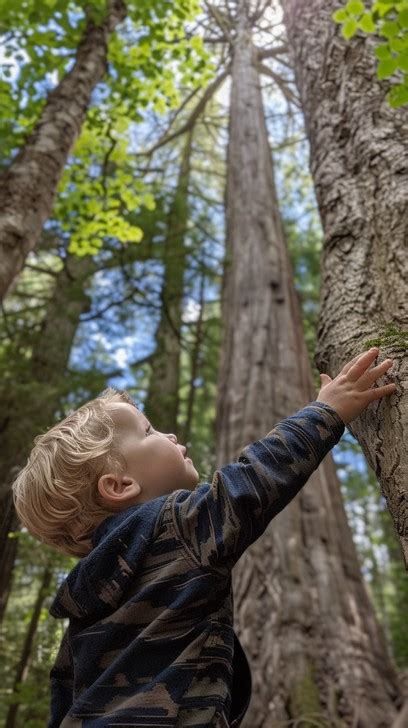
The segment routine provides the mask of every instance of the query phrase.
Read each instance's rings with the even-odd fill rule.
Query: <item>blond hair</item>
[[[100,477],[107,469],[116,472],[124,467],[124,461],[116,445],[114,423],[108,412],[109,405],[119,401],[135,405],[128,393],[109,387],[97,398],[86,403],[48,431],[36,437],[27,463],[12,484],[14,504],[20,521],[34,537],[65,554],[82,557],[92,550],[91,534],[98,524],[115,511],[100,497],[97,484]]]

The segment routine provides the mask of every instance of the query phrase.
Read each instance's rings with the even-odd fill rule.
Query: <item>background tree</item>
[[[164,256],[165,271],[161,295],[160,321],[156,332],[157,348],[151,360],[151,370],[149,380],[149,389],[146,400],[146,408],[152,421],[158,423],[157,428],[165,433],[177,430],[177,419],[179,407],[180,368],[181,348],[180,333],[182,318],[182,308],[187,250],[185,244],[188,219],[188,190],[189,186],[193,133],[189,131],[185,140],[174,198],[168,214]]]
[[[178,0],[173,8],[161,0],[156,0],[147,7],[130,1],[126,4],[121,0],[107,0],[106,4],[99,1],[91,4],[85,3],[80,25],[85,24],[83,35],[75,52],[74,64],[48,96],[40,117],[20,150],[0,176],[0,205],[5,213],[0,224],[1,265],[0,270],[0,299],[4,296],[22,266],[29,251],[34,247],[44,223],[50,213],[57,186],[72,147],[80,132],[93,91],[104,76],[109,60],[113,77],[122,71],[123,63],[123,52],[127,45],[126,35],[132,35],[127,27],[124,31],[125,39],[117,38],[108,53],[108,42],[112,33],[128,14],[133,27],[133,37],[139,36],[139,47],[132,50],[130,66],[137,72],[137,83],[130,84],[125,91],[131,98],[131,108],[146,102],[146,91],[141,92],[140,76],[149,76],[147,98],[159,71],[169,55],[174,58],[174,52],[165,40],[165,35],[176,32],[190,12],[195,3],[189,0]],[[78,8],[58,2],[51,5],[53,13],[48,12],[43,19],[34,12],[20,11],[8,5],[2,21],[3,28],[14,40],[16,28],[24,37],[20,24],[23,15],[23,28],[27,23],[52,21],[57,22],[62,32],[63,40],[69,47],[78,32],[71,33],[70,14],[78,15]],[[168,75],[164,74],[164,91],[170,96],[173,92],[173,86]],[[26,38],[25,48],[35,57],[35,42]],[[123,97],[124,87],[115,91],[117,99]],[[3,87],[3,91],[8,101],[7,88]],[[151,38],[151,42],[146,44],[146,36]],[[123,74],[121,84],[128,74]],[[153,63],[150,54],[153,49]]]
[[[398,699],[397,680],[359,572],[359,566],[343,507],[333,464],[329,456],[311,479],[310,485],[280,514],[260,540],[243,555],[234,573],[235,608],[238,627],[252,664],[253,698],[244,726],[279,725],[293,719],[310,726],[314,720],[324,725],[386,726],[396,715],[395,703]],[[274,424],[316,398],[303,335],[302,324],[278,206],[271,155],[269,149],[257,65],[257,52],[252,40],[253,8],[248,0],[241,0],[230,16],[234,36],[227,172],[226,212],[227,226],[227,264],[223,300],[224,330],[218,394],[217,466],[236,458],[245,444],[265,435]],[[355,617],[350,624],[350,609]]]

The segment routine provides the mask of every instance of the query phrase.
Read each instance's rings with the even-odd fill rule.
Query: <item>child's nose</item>
[[[176,435],[172,434],[167,434],[167,437],[173,439],[175,443],[177,443],[177,439]]]

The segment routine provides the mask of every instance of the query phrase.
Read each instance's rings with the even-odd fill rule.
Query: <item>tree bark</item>
[[[34,343],[32,354],[29,381],[19,382],[21,386],[13,390],[2,389],[1,394],[3,425],[0,438],[1,461],[0,466],[0,510],[1,517],[0,538],[0,621],[2,620],[11,588],[12,572],[16,555],[18,540],[8,538],[9,532],[19,528],[12,498],[11,484],[27,457],[35,436],[51,425],[59,404],[65,380],[65,374],[74,338],[81,314],[89,309],[89,298],[83,289],[88,267],[93,270],[93,262],[90,256],[80,259],[73,256],[67,259],[64,267],[55,279],[55,289],[39,334]]]
[[[321,298],[316,363],[320,371],[334,375],[351,357],[371,344],[380,346],[379,359],[393,358],[394,369],[378,383],[397,382],[397,389],[394,395],[373,403],[348,427],[362,447],[369,464],[376,473],[393,519],[408,566],[408,451],[404,445],[408,436],[408,406],[404,395],[408,387],[408,305],[407,194],[408,170],[406,109],[390,109],[385,97],[390,83],[376,80],[375,38],[359,36],[346,43],[330,16],[339,4],[334,0],[312,0],[306,3],[296,0],[284,0],[285,21],[310,143],[310,162],[324,233],[324,244],[321,275]]]
[[[396,675],[387,653],[384,638],[361,576],[356,552],[345,514],[333,461],[328,456],[293,503],[276,518],[264,534],[242,557],[234,573],[235,620],[251,664],[253,679],[253,698],[242,727],[284,728],[291,720],[302,726],[377,728],[388,728],[396,714],[395,702],[399,699]],[[237,7],[237,23],[233,53],[227,184],[227,240],[226,271],[222,295],[224,338],[220,363],[217,433],[217,468],[237,457],[245,445],[265,435],[276,423],[316,398],[304,336],[300,311],[277,202],[272,159],[269,146],[248,11],[248,0],[240,0]]]
[[[47,595],[47,590],[51,584],[52,576],[52,570],[49,566],[44,569],[42,580],[24,642],[22,651],[17,668],[13,689],[13,692],[16,692],[18,685],[24,682],[27,678],[31,656],[32,647],[40,617],[42,606]],[[5,728],[15,728],[16,725],[17,715],[20,704],[18,700],[9,706],[5,724]]]
[[[176,426],[179,407],[179,389],[180,369],[182,310],[187,251],[185,245],[185,240],[188,218],[188,193],[193,130],[190,130],[187,135],[182,157],[175,194],[170,207],[164,244],[164,277],[161,295],[160,319],[156,336],[156,349],[151,361],[151,372],[149,380],[149,389],[145,404],[146,413],[155,426],[165,432],[172,432]]]
[[[78,48],[75,65],[59,84],[49,95],[40,119],[34,130],[7,170],[0,175],[0,208],[3,214],[0,223],[0,301],[4,296],[22,267],[29,252],[34,248],[44,223],[50,214],[56,189],[70,151],[80,132],[93,89],[103,77],[106,70],[108,37],[125,17],[126,9],[123,0],[107,0],[106,18],[99,26],[88,20],[84,35]]]

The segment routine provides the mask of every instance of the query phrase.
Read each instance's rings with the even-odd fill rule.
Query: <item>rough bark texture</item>
[[[285,21],[303,107],[311,151],[310,162],[324,233],[321,284],[321,304],[316,361],[319,370],[333,375],[369,341],[381,347],[379,359],[392,358],[395,362],[391,375],[380,380],[379,385],[395,380],[397,384],[396,394],[374,403],[348,428],[360,443],[370,465],[376,473],[399,535],[408,567],[408,451],[405,444],[408,437],[408,302],[407,293],[408,271],[408,232],[407,211],[408,189],[408,128],[406,107],[396,110],[390,108],[386,100],[389,83],[376,81],[375,42],[372,37],[357,37],[346,43],[330,16],[340,3],[326,0],[284,0]]]
[[[2,212],[0,223],[0,300],[4,297],[13,281],[22,268],[29,252],[34,248],[44,223],[51,211],[55,192],[70,151],[80,132],[92,92],[106,72],[107,44],[109,35],[125,17],[125,6],[123,0],[108,0],[106,18],[99,27],[89,20],[77,52],[75,66],[49,95],[40,119],[33,132],[8,169],[0,175],[0,208]]]
[[[9,390],[2,389],[0,393],[2,420],[0,424],[0,517],[0,622],[3,617],[11,587],[12,574],[17,548],[17,540],[8,538],[8,532],[18,529],[19,523],[15,513],[11,490],[11,483],[24,463],[32,446],[34,437],[51,425],[60,400],[61,392],[72,345],[81,314],[89,309],[89,298],[83,290],[88,268],[93,269],[93,260],[89,257],[81,259],[74,257],[68,260],[56,279],[54,293],[38,336],[33,347],[29,382],[19,382],[19,387]]]
[[[300,495],[271,524],[264,535],[244,554],[234,573],[235,616],[237,628],[250,660],[253,677],[253,698],[243,726],[273,728],[291,725],[366,728],[389,728],[394,717],[399,696],[394,670],[359,571],[358,559],[347,522],[332,458],[328,456]],[[220,365],[217,468],[237,457],[243,446],[267,433],[274,424],[316,398],[302,328],[301,316],[279,213],[259,82],[256,70],[246,1],[240,0],[233,54],[227,188],[227,255],[223,302],[224,339]]]
[[[160,320],[156,336],[156,349],[151,361],[152,365],[148,395],[145,402],[146,414],[156,427],[164,432],[173,432],[179,407],[179,390],[181,343],[180,336],[182,320],[183,286],[187,252],[185,246],[185,239],[188,217],[188,191],[190,172],[190,161],[192,142],[192,130],[187,135],[182,157],[175,195],[170,208],[167,222],[166,239],[164,243],[164,277],[161,298]]]

